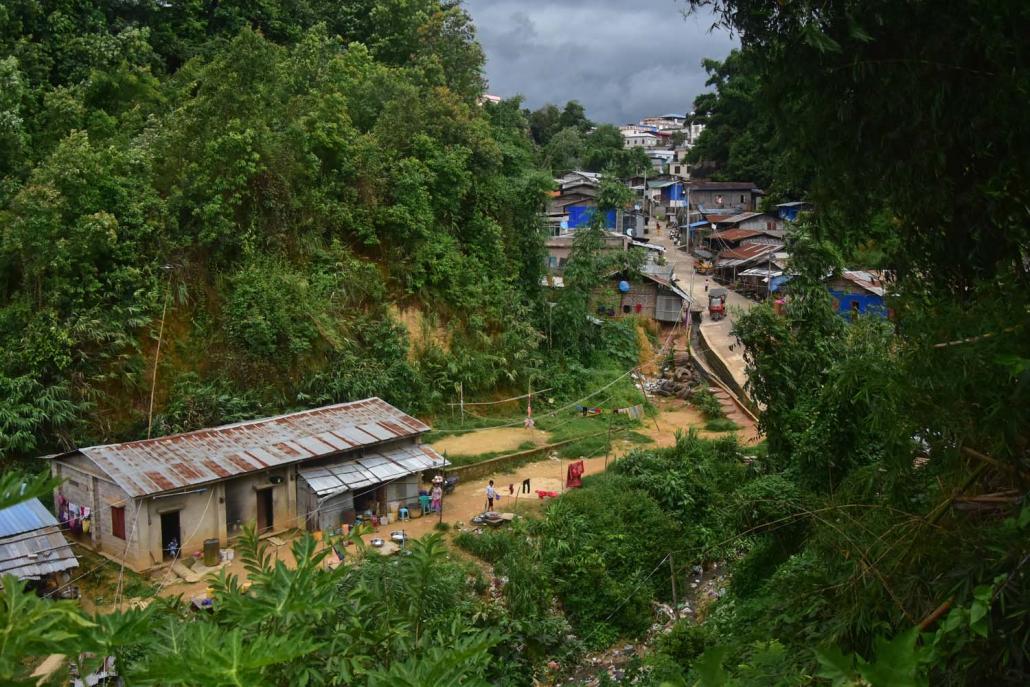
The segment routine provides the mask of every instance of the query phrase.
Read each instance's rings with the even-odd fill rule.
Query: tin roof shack
[[[571,255],[575,239],[575,234],[567,234],[550,238],[545,241],[545,246],[547,251],[546,266],[549,274],[561,275]],[[631,237],[613,232],[605,232],[603,239],[603,244],[602,252],[626,252],[631,244]]]
[[[755,211],[758,199],[764,193],[751,182],[725,182],[694,180],[684,184],[684,192],[689,191],[689,201],[691,209],[697,209],[703,212],[714,210],[725,210],[729,215]]]
[[[886,318],[890,315],[885,303],[886,287],[884,273],[877,271],[845,270],[839,275],[830,277],[827,282],[827,287],[834,300],[835,310],[840,315],[854,320],[861,313]]]
[[[366,510],[384,513],[417,497],[419,472],[447,464],[434,450],[418,442],[430,427],[379,399],[374,398],[148,440],[78,449],[52,458],[52,473],[64,480],[54,499],[73,512],[89,507],[93,522],[89,532],[80,533],[80,541],[141,571],[162,563],[168,556],[172,539],[186,552],[199,551],[206,539],[216,539],[223,546],[248,523],[255,523],[260,532],[270,532],[305,526],[315,529],[332,528]],[[328,487],[319,469],[335,472],[354,471],[361,479],[336,481]]]
[[[714,266],[716,271],[717,278],[723,283],[736,284],[740,273],[757,264],[765,264],[768,258],[783,250],[783,243],[750,242],[746,240],[737,248],[731,248],[723,250],[719,253]]]
[[[69,570],[78,567],[78,562],[70,546],[62,534],[57,518],[46,509],[38,499],[33,498],[0,511],[0,576],[12,575],[42,590],[57,588],[64,582]]]
[[[676,323],[682,320],[685,306],[690,303],[690,298],[676,283],[671,271],[666,267],[663,273],[645,271],[637,277],[630,278],[626,275],[618,274],[612,275],[607,284],[594,292],[593,302],[598,315],[613,317],[624,317],[628,316],[647,317],[663,323]],[[619,287],[623,284],[628,285],[628,289],[624,290]]]

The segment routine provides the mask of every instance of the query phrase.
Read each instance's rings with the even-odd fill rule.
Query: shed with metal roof
[[[380,493],[375,505],[384,514],[417,486],[418,473],[428,466],[443,466],[442,458],[418,442],[429,426],[380,399],[373,398],[157,438],[77,449],[51,458],[52,471],[63,480],[55,500],[69,504],[72,510],[89,507],[96,523],[82,543],[126,561],[133,568],[144,569],[160,564],[176,550],[197,551],[207,539],[217,539],[224,545],[250,522],[264,533],[304,526],[308,515],[298,500],[309,490],[302,474],[330,464],[347,465],[367,478],[369,488],[403,482],[405,488],[392,487]]]
[[[13,575],[23,580],[31,581],[42,580],[78,567],[78,562],[71,547],[62,534],[56,517],[48,511],[38,499],[33,498],[0,511],[0,575]]]

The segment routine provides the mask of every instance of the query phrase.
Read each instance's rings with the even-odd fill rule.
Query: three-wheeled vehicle
[[[723,319],[726,315],[726,307],[727,289],[720,287],[710,289],[708,293],[709,299],[709,313],[711,320],[716,321]]]

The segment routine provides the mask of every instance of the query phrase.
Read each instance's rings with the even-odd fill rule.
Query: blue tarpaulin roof
[[[705,226],[712,224],[707,220],[702,220],[700,221],[694,222],[688,225],[691,228],[693,228]]]

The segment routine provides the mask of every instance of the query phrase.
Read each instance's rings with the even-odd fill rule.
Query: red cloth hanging
[[[582,477],[585,469],[584,462],[580,460],[569,465],[567,472],[566,487],[569,488],[579,488],[582,484]]]

